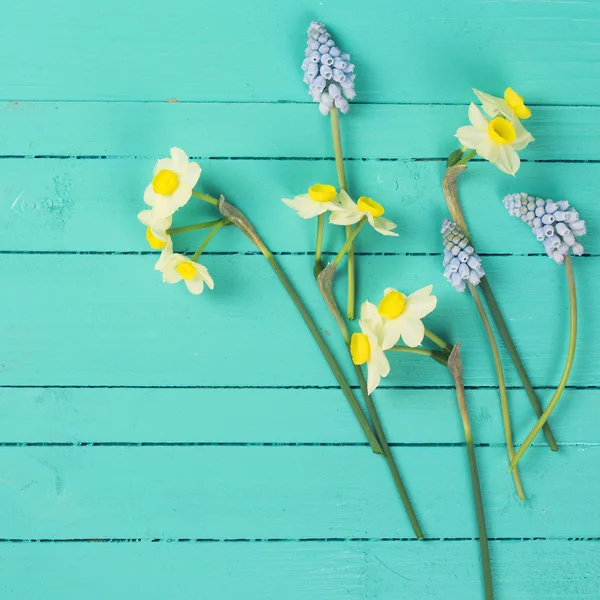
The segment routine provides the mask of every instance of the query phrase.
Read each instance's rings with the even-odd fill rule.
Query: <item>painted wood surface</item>
[[[225,230],[210,246],[205,260],[216,280],[215,292],[196,298],[161,282],[136,217],[154,161],[177,144],[202,163],[202,189],[229,197],[251,217],[305,299],[346,369],[346,353],[311,278],[314,224],[300,221],[280,202],[318,181],[335,183],[329,124],[308,101],[300,70],[306,26],[314,17],[324,21],[357,64],[357,103],[341,123],[351,189],[382,201],[402,237],[388,240],[367,230],[359,240],[359,298],[377,300],[388,284],[408,291],[433,282],[440,305],[427,324],[450,340],[463,340],[467,389],[488,517],[497,600],[574,600],[600,598],[599,362],[597,305],[600,250],[597,201],[600,172],[598,101],[600,4],[594,1],[563,2],[467,0],[455,3],[382,0],[365,4],[354,0],[298,3],[183,0],[173,7],[154,1],[85,3],[27,0],[2,6],[0,25],[0,470],[0,591],[9,600],[97,598],[299,600],[478,599],[481,593],[477,540],[462,432],[449,377],[439,366],[413,357],[393,356],[391,374],[375,397],[429,542],[415,542],[382,460],[373,454],[293,307],[255,248],[234,230]],[[518,502],[509,476],[493,365],[470,297],[455,293],[441,277],[439,224],[446,214],[439,186],[445,157],[456,146],[453,131],[464,123],[472,86],[499,94],[507,84],[517,88],[535,108],[528,126],[537,140],[522,153],[523,166],[514,180],[477,160],[461,180],[461,191],[478,250],[544,405],[560,375],[566,350],[567,302],[563,270],[550,262],[526,227],[506,214],[500,199],[514,190],[570,200],[587,220],[586,254],[575,263],[581,314],[578,355],[568,389],[551,423],[562,449],[553,455],[539,438],[521,466],[528,502]],[[533,423],[532,411],[512,367],[505,361],[516,440],[522,439]],[[194,201],[176,219],[201,221],[213,212]],[[193,253],[199,237],[187,233],[176,240],[181,250]],[[337,253],[343,233],[328,230],[325,251]]]

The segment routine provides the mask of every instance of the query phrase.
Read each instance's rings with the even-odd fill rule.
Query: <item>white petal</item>
[[[162,271],[165,269],[167,263],[173,256],[173,243],[171,238],[169,238],[166,245],[163,249],[159,258],[155,265],[155,270]]]
[[[363,216],[359,212],[340,210],[336,211],[332,211],[329,216],[329,222],[332,224],[345,226],[350,225],[357,223]]]
[[[188,163],[188,157],[186,153],[181,149],[177,147],[173,147],[170,151],[173,163],[173,168],[172,170],[178,174],[182,173],[186,170]]]
[[[402,323],[400,319],[396,318],[397,319],[387,320],[383,323],[382,350],[388,350],[397,344],[401,336],[402,328]]]
[[[361,306],[360,320],[366,323],[373,331],[376,327],[374,326],[381,320],[381,316],[379,315],[378,308],[372,303],[368,301],[364,301]]]
[[[516,151],[509,145],[500,146],[496,165],[500,170],[510,175],[514,175],[518,170],[520,166],[520,159]]]
[[[174,164],[172,158],[164,158],[157,161],[154,167],[153,174],[155,175],[162,170],[169,170],[174,171]]]
[[[199,277],[204,281],[211,290],[214,289],[214,282],[208,271],[206,267],[196,262],[195,267]]]
[[[154,223],[154,219],[152,217],[152,210],[147,209],[149,210],[144,210],[139,213],[138,214],[138,218],[140,222],[148,227],[149,227]]]
[[[367,364],[368,377],[367,378],[367,386],[368,394],[371,395],[376,389],[379,385],[381,378],[379,371],[376,365],[370,361]]]
[[[173,254],[164,266],[162,273],[163,273],[163,281],[167,283],[173,284],[178,282],[183,279],[181,275],[175,269],[185,260],[184,257],[178,254]]]
[[[417,347],[422,343],[425,333],[425,329],[423,324],[420,319],[415,318],[402,314],[399,318],[402,322],[402,332],[401,336],[404,343],[410,347]]]
[[[429,285],[413,293],[408,296],[405,310],[406,314],[416,318],[422,319],[429,314],[435,309],[437,302],[437,297],[430,294],[434,286]]]
[[[373,228],[379,233],[386,236],[398,236],[398,233],[392,232],[393,229],[397,228],[397,224],[390,220],[382,217],[377,217],[373,219]]]
[[[523,149],[531,142],[535,141],[535,138],[524,128],[519,119],[515,118],[512,121],[517,136],[514,142],[511,143],[512,148],[515,150],[519,150]]]
[[[345,190],[341,190],[336,198],[337,203],[345,210],[356,212],[360,212],[357,205],[350,197]]]
[[[196,185],[200,177],[201,172],[201,168],[199,164],[194,162],[190,162],[182,172],[179,176],[179,180],[181,184],[187,187],[192,188]]]
[[[327,203],[321,203],[313,201],[308,194],[296,196],[293,200],[283,198],[282,200],[285,204],[296,211],[299,216],[304,219],[310,219],[328,211]]]
[[[502,112],[500,108],[500,101],[504,102],[502,99],[480,91],[474,88],[473,91],[476,95],[480,101],[484,110],[490,117],[494,117]]]
[[[464,126],[459,128],[455,134],[461,144],[466,147],[472,149],[476,148],[486,136],[486,133],[472,126]]]
[[[497,160],[499,151],[499,145],[495,143],[487,136],[486,136],[477,147],[477,153],[483,158],[495,164]]]
[[[472,126],[479,130],[483,131],[487,131],[488,121],[477,106],[473,103],[471,103],[468,112],[468,116]]]
[[[148,206],[154,207],[162,196],[157,194],[153,191],[152,182],[146,188],[144,194],[144,201]]]
[[[161,199],[157,203],[152,209],[154,218],[165,218],[173,214],[178,208],[173,200],[171,196],[160,196]]]
[[[202,293],[204,286],[204,281],[200,277],[189,280],[185,280],[185,284],[189,291],[194,295],[198,295]]]

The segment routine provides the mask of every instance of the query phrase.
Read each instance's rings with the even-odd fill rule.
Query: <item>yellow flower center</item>
[[[515,141],[516,137],[516,132],[514,126],[507,120],[501,117],[496,117],[488,123],[488,133],[493,142],[498,144],[505,145]]]
[[[384,210],[383,206],[376,202],[370,197],[360,196],[357,202],[358,209],[362,212],[366,212],[370,213],[374,217],[379,217],[384,214]]]
[[[528,119],[531,115],[531,111],[524,103],[524,99],[509,86],[504,93],[504,98],[510,108],[512,108],[516,115],[521,119]]]
[[[406,306],[406,300],[403,294],[394,290],[386,294],[379,304],[378,311],[381,316],[387,319],[394,319],[401,315],[404,311]]]
[[[354,333],[352,336],[350,346],[351,356],[354,364],[361,365],[368,361],[370,357],[370,343],[367,335],[360,333]]]
[[[153,191],[158,194],[163,195],[171,195],[177,188],[179,184],[179,179],[177,174],[170,170],[160,170],[154,177],[152,183]]]
[[[321,184],[315,184],[309,188],[308,193],[311,199],[316,202],[321,202],[321,203],[333,201],[337,195],[337,191],[335,187],[331,185]]]
[[[184,280],[192,280],[196,274],[196,270],[193,264],[189,262],[183,262],[175,268],[177,272]]]
[[[162,249],[166,246],[167,242],[159,239],[152,232],[149,226],[146,231],[146,238],[151,248],[156,249]]]

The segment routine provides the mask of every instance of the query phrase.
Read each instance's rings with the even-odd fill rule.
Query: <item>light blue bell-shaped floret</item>
[[[307,47],[305,51],[305,58],[302,64],[302,68],[305,72],[303,80],[309,87],[309,93],[315,102],[319,102],[319,110],[324,115],[328,115],[332,106],[337,107],[342,113],[347,113],[349,109],[349,101],[356,97],[354,82],[354,66],[350,61],[350,54],[341,52],[322,23],[313,20],[308,29]],[[322,99],[325,93],[332,101]]]
[[[457,291],[462,292],[466,289],[466,285],[467,281],[477,286],[485,273],[481,265],[481,260],[460,229],[456,224],[446,219],[443,223],[441,231],[443,235],[444,253],[443,263],[444,269],[444,277],[454,286]]]
[[[550,199],[537,198],[525,193],[508,194],[503,201],[505,207],[511,216],[517,217],[530,226],[538,241],[542,243],[547,254],[558,264],[562,264],[566,255],[570,252],[578,256],[583,254],[585,248],[575,239],[586,234],[585,222],[579,218],[578,212],[566,201],[556,202]],[[527,209],[531,206],[535,206],[533,213]],[[523,213],[524,205],[527,210]]]

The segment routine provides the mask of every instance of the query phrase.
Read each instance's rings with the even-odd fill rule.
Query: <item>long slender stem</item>
[[[323,235],[325,219],[325,213],[318,215],[317,224],[316,246],[314,268],[313,268],[315,279],[319,274],[323,268],[322,258],[321,260],[322,249]]]
[[[207,194],[202,193],[195,190],[192,190],[192,195],[206,202],[215,206],[219,206],[219,200]]]
[[[448,343],[428,329],[426,327],[425,332],[425,336],[433,342],[447,354],[449,355],[453,349],[452,345]]]
[[[488,541],[483,503],[472,433],[467,408],[462,369],[462,363],[460,355],[460,343],[457,343],[448,360],[448,368],[454,379],[458,404],[463,425],[468,456],[478,526],[485,594],[485,600],[494,600],[494,595]]]
[[[200,256],[211,240],[216,234],[228,221],[226,218],[221,218],[213,228],[207,235],[194,254],[191,259],[193,262],[197,261]]]
[[[363,217],[356,225],[354,228],[351,228],[351,234],[347,237],[345,242],[340,250],[332,262],[337,265],[339,265],[339,263],[345,254],[349,251],[352,246],[354,240],[364,225],[367,221],[367,217]]]
[[[410,353],[429,357],[433,359],[443,365],[447,367],[447,356],[444,352],[432,350],[421,348],[414,348],[406,346],[398,345],[393,346],[389,349],[392,351]]]
[[[464,165],[477,155],[477,151],[476,150],[472,150],[472,151],[468,153],[460,160],[455,164],[459,165]]]
[[[501,405],[505,435],[509,460],[509,464],[515,455],[513,441],[507,394],[499,350],[488,318],[476,287],[469,282],[468,285],[476,305],[487,335],[493,355],[499,387]],[[524,501],[525,496],[519,474],[516,468],[512,472],[515,485],[519,498]]]
[[[379,454],[384,454],[383,450],[361,407],[347,382],[339,365],[324,339],[319,329],[290,281],[270,251],[259,236],[243,213],[227,202],[222,196],[219,205],[219,210],[258,247],[279,279],[302,317],[334,375],[361,427],[374,453]]]
[[[187,232],[213,227],[223,219],[217,219],[210,221],[190,225],[174,228],[168,229],[167,234],[172,236]],[[223,226],[231,225],[231,223],[227,223]]]
[[[344,165],[341,138],[338,109],[334,106],[330,110],[333,143],[336,166],[340,189],[347,192],[347,184]],[[354,249],[352,244],[348,249],[348,302],[347,313],[348,319],[353,320],[355,312],[355,268]],[[347,240],[351,236],[352,230],[352,226],[346,226],[346,236]]]
[[[487,277],[483,277],[480,283],[481,290],[485,298],[493,318],[504,342],[532,406],[538,419],[543,415],[543,409],[523,364],[492,291],[488,281]],[[549,423],[545,422],[543,428],[544,434],[551,451],[558,451],[558,445],[551,429]]]
[[[515,469],[518,462],[531,444],[555,408],[564,390],[568,380],[575,356],[577,332],[577,304],[575,280],[571,258],[567,254],[564,264],[568,283],[570,307],[570,338],[567,358],[564,370],[558,386],[552,398],[547,407],[515,455],[511,463],[511,467]]]
[[[528,376],[524,366],[490,287],[486,276],[481,281],[480,285],[496,324],[525,389],[534,410],[538,418],[543,414],[540,402]],[[457,188],[457,179],[468,167],[464,165],[457,165],[447,169],[443,180],[442,187],[447,206],[452,217],[467,238],[471,238],[460,203]],[[549,446],[554,452],[559,449],[548,422],[544,426],[544,432]]]
[[[423,539],[423,533],[411,501],[400,474],[392,452],[390,448],[374,402],[368,391],[367,385],[362,368],[352,363],[357,376],[363,397],[376,434],[384,451],[384,455],[403,505],[417,539]],[[345,322],[335,301],[332,288],[336,267],[335,263],[330,263],[318,278],[319,288],[334,318],[340,329],[343,338],[350,351],[350,336]]]

